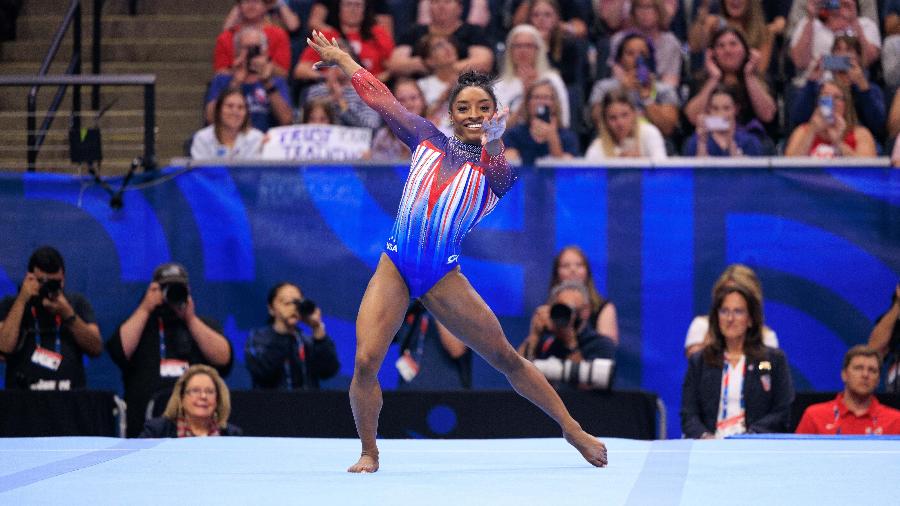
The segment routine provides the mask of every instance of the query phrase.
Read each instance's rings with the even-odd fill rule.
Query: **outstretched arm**
[[[427,120],[409,111],[399,103],[386,86],[374,76],[362,67],[346,52],[338,46],[336,39],[329,40],[320,32],[314,31],[306,42],[319,53],[321,60],[314,64],[314,68],[333,65],[338,65],[346,75],[351,77],[354,88],[367,105],[378,112],[396,136],[400,139],[414,152],[420,140],[441,134],[439,130]]]

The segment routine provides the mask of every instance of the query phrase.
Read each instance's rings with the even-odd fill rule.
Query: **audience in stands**
[[[333,14],[339,10],[339,0],[293,0],[311,3],[307,22],[308,28],[307,32],[314,30],[325,32],[336,30]],[[403,0],[399,3],[395,3],[391,0],[371,0],[372,8],[374,12],[374,20],[380,26],[395,40],[396,34],[394,30],[396,13],[392,11],[392,6],[404,6],[407,1],[409,6],[413,5],[414,0]]]
[[[586,287],[589,311],[586,319],[589,327],[599,335],[610,342],[616,347],[619,343],[619,331],[615,304],[600,294],[596,288],[588,259],[583,250],[574,244],[564,248],[554,257],[548,293],[552,292],[553,288],[569,282],[576,282]],[[550,314],[551,304],[547,303],[537,307],[531,318],[528,335],[518,349],[519,353],[527,358],[532,358],[541,336],[550,329],[552,324]]]
[[[417,299],[410,306],[402,324],[395,336],[394,340],[399,346],[400,357],[396,363],[400,378],[397,390],[449,390],[470,389],[472,385],[472,353],[468,347],[430,314]]]
[[[741,30],[726,26],[715,33],[710,42],[710,46],[705,55],[704,71],[694,81],[692,97],[685,106],[684,111],[690,123],[697,127],[699,116],[707,109],[709,99],[712,93],[720,84],[732,89],[738,103],[743,104],[738,113],[738,125],[758,137],[765,144],[771,144],[762,125],[772,122],[776,115],[776,103],[758,72],[759,52],[751,50]]]
[[[785,35],[787,39],[791,38],[803,20],[807,19],[810,7],[812,7],[807,0],[793,0],[790,6],[790,8]],[[859,17],[868,18],[878,24],[879,20],[877,0],[857,0],[858,9]],[[821,1],[816,3],[821,6]]]
[[[681,396],[681,430],[686,438],[718,438],[747,433],[783,432],[787,429],[790,406],[794,399],[794,388],[785,355],[779,349],[766,347],[762,340],[763,319],[762,302],[750,287],[735,281],[715,293],[709,315],[710,336],[704,348],[690,356]]]
[[[529,165],[534,165],[535,161],[545,157],[560,158],[570,158],[581,155],[577,135],[570,129],[562,126],[562,109],[557,89],[550,80],[542,79],[531,83],[528,88],[519,114],[521,122],[507,130],[503,136],[507,161]]]
[[[712,93],[708,102],[705,114],[700,115],[695,132],[685,145],[685,156],[710,157],[726,157],[763,156],[763,149],[758,139],[737,126],[737,118],[740,106],[733,94],[732,90],[720,85]]]
[[[796,127],[787,142],[784,156],[810,156],[822,158],[845,157],[874,157],[877,153],[874,139],[867,128],[857,123],[857,116],[850,91],[846,88],[833,81],[827,81],[820,88],[817,106],[809,121]]]
[[[329,28],[321,31],[329,39],[336,38],[347,43],[351,55],[365,68],[382,81],[386,81],[391,76],[385,63],[394,49],[394,40],[390,33],[382,26],[376,23],[373,0],[337,0],[338,9],[329,9],[326,20]],[[317,81],[327,78],[320,72],[312,67],[319,59],[318,53],[312,47],[307,47],[300,56],[300,60],[294,69],[293,76],[297,79],[305,81]]]
[[[245,361],[255,389],[318,389],[321,380],[333,377],[340,368],[334,341],[327,335],[321,309],[309,299],[304,297],[298,285],[282,281],[271,288],[267,298],[269,318],[269,325],[251,331],[245,345]],[[306,335],[297,327],[301,323],[309,328],[313,335]]]
[[[461,59],[456,63],[456,71],[460,73],[467,70],[476,70],[482,72],[491,72],[494,62],[494,54],[484,30],[480,27],[463,21],[462,16],[462,0],[429,0],[431,23],[427,25],[418,24],[399,36],[396,47],[388,60],[387,65],[393,76],[425,76],[429,71],[422,54],[414,53],[415,44],[426,34],[452,36],[458,45]]]
[[[527,16],[525,22],[535,27],[541,34],[546,45],[548,62],[560,75],[567,89],[570,106],[573,110],[573,118],[577,118],[577,106],[584,103],[592,72],[588,56],[587,41],[583,36],[577,35],[578,29],[574,28],[576,22],[586,30],[586,24],[577,18],[571,21],[563,21],[559,3],[555,0],[529,0],[521,4],[526,8]],[[576,3],[570,0],[569,5]]]
[[[316,100],[307,100],[303,105],[300,115],[300,121],[304,124],[316,124],[331,125],[338,124],[337,117],[328,99],[318,99]]]
[[[556,33],[566,39],[573,39],[585,41],[590,34],[593,15],[591,11],[591,6],[586,2],[578,0],[512,0],[511,24],[509,28],[521,24],[531,24],[537,27],[544,33],[545,29],[538,25],[551,25]],[[551,51],[555,48],[548,41],[548,47]]]
[[[4,298],[0,303],[0,355],[6,359],[5,382],[6,389],[45,390],[64,390],[81,389],[87,386],[83,355],[98,356],[102,353],[102,340],[92,307],[84,296],[65,290],[66,276],[64,261],[59,251],[50,246],[42,246],[33,251],[28,262],[27,271],[17,295]]]
[[[491,23],[490,0],[466,0],[463,6],[463,14],[467,23],[487,29]],[[432,22],[430,6],[430,0],[418,0],[416,11],[416,23],[422,25],[428,25]]]
[[[244,433],[240,428],[228,422],[231,410],[230,393],[228,387],[214,368],[200,364],[196,364],[187,369],[176,382],[162,416],[147,420],[139,437],[144,438],[173,438],[219,436],[240,436]]]
[[[741,264],[730,264],[722,273],[713,285],[712,292],[712,297],[723,288],[729,286],[744,286],[753,293],[753,297],[759,300],[761,305],[763,304],[763,295],[761,283],[755,272],[748,266]],[[684,345],[686,358],[701,350],[713,336],[709,331],[709,319],[707,314],[695,316],[688,329]],[[763,343],[766,347],[775,348],[779,347],[776,333],[767,325],[763,325],[762,334]]]
[[[596,17],[601,20],[607,29],[613,32],[617,32],[624,29],[628,29],[632,27],[632,16],[634,0],[605,0],[592,3]],[[679,3],[683,0],[663,0],[664,7],[662,21],[668,27],[679,9]],[[697,0],[698,3],[703,0]]]
[[[792,92],[790,118],[792,126],[808,121],[817,105],[817,99],[823,78],[828,72],[834,81],[843,87],[850,90],[855,110],[859,117],[859,122],[868,129],[876,139],[884,139],[887,116],[884,94],[881,88],[870,80],[860,63],[861,55],[861,47],[858,38],[845,35],[838,35],[830,54],[825,56],[817,62],[804,86],[789,85]]]
[[[375,129],[381,125],[381,119],[378,113],[372,109],[359,97],[350,80],[337,66],[324,68],[321,72],[324,80],[309,87],[305,96],[305,101],[327,101],[339,125]]]
[[[560,105],[559,121],[562,127],[569,127],[571,123],[571,114],[568,91],[559,74],[548,64],[546,44],[539,31],[530,24],[515,26],[508,34],[506,43],[507,49],[504,55],[499,76],[494,88],[498,103],[509,108],[511,115],[509,122],[512,126],[522,121],[527,108],[524,100],[526,91],[535,82],[546,81],[553,87]]]
[[[227,89],[216,99],[213,110],[213,124],[203,128],[195,133],[192,140],[190,152],[191,158],[195,160],[214,159],[248,160],[260,157],[263,143],[264,135],[261,131],[251,126],[247,100],[242,91],[238,89]]]
[[[795,432],[799,434],[840,435],[900,435],[900,411],[881,404],[873,393],[878,388],[881,365],[881,357],[877,351],[864,345],[855,345],[845,354],[841,371],[841,378],[844,384],[844,390],[836,396],[834,400],[811,405],[805,410]]]
[[[409,147],[395,135],[388,125],[384,125],[379,128],[373,136],[370,154],[370,160],[392,162],[411,159],[411,153]],[[393,94],[401,104],[409,111],[420,116],[434,118],[433,114],[428,114],[425,97],[422,91],[414,80],[407,78],[399,78],[391,89]],[[450,122],[446,108],[442,117],[447,117],[447,122]],[[439,121],[432,119],[433,123],[440,128]]]
[[[796,25],[790,40],[790,56],[801,78],[812,70],[817,59],[829,53],[838,35],[851,33],[858,38],[862,50],[861,67],[867,68],[880,57],[881,39],[876,13],[874,18],[858,14],[857,6],[859,0],[840,0],[834,3],[838,8],[833,10],[826,7],[832,3],[818,0],[806,0],[805,17]],[[804,1],[796,0],[795,5]]]
[[[263,0],[266,9],[267,21],[276,23],[290,33],[298,31],[302,25],[299,16],[289,6],[287,0]],[[224,23],[223,30],[229,30],[246,22],[242,15],[241,8],[237,5],[229,11]]]
[[[287,76],[290,68],[291,58],[291,45],[287,34],[282,28],[267,21],[267,8],[265,0],[237,0],[237,6],[241,22],[223,31],[217,38],[214,53],[213,69],[217,73],[231,73],[235,71],[236,61],[241,54],[241,47],[247,48],[247,44],[239,44],[240,33],[245,29],[251,28],[263,32],[262,42],[255,42],[265,46],[267,55],[271,58],[273,66],[272,72],[277,75]]]
[[[591,312],[590,294],[586,286],[578,280],[564,281],[552,288],[548,302],[546,320],[535,339],[531,335],[519,346],[519,353],[529,360],[543,360],[551,357],[576,362],[598,359],[614,359],[617,345],[610,337],[600,334],[591,324],[590,318]]]
[[[656,160],[665,159],[667,155],[664,139],[658,128],[644,119],[640,114],[627,93],[621,89],[615,89],[606,93],[600,103],[600,107],[594,115],[594,120],[598,134],[586,150],[585,159],[593,161],[601,161],[614,158],[644,157]]]
[[[888,90],[892,95],[900,86],[900,0],[885,0],[883,8],[884,20],[884,31],[883,50],[881,56],[884,81]]]
[[[868,346],[877,351],[885,358],[887,367],[885,378],[886,392],[900,394],[900,323],[900,283],[898,283],[894,290],[888,311],[879,317],[869,337]]]
[[[612,66],[619,62],[611,57],[619,54],[619,47],[627,36],[634,34],[638,34],[644,37],[653,48],[651,56],[657,79],[676,89],[680,83],[683,58],[682,53],[682,43],[668,28],[672,16],[667,16],[666,9],[663,0],[633,0],[631,4],[629,29],[617,32],[610,40],[610,57],[608,64]]]
[[[592,117],[597,117],[604,96],[612,90],[621,89],[627,93],[632,103],[648,121],[658,128],[665,137],[672,136],[678,126],[680,101],[677,89],[670,84],[657,78],[657,59],[654,55],[654,45],[644,36],[637,33],[629,33],[623,37],[617,46],[614,61],[612,65],[612,77],[600,80],[595,83],[591,92],[588,111]]]
[[[423,95],[427,107],[425,113],[420,115],[429,119],[446,135],[452,135],[449,111],[449,95],[457,81],[459,74],[456,64],[459,60],[459,49],[452,36],[435,35],[427,34],[416,45],[416,54],[421,54],[426,65],[432,73],[415,81]]]
[[[156,393],[169,389],[190,365],[200,363],[213,366],[225,376],[230,371],[233,361],[232,345],[223,334],[221,326],[213,320],[198,316],[195,311],[195,303],[189,289],[188,273],[181,264],[167,263],[156,267],[152,279],[138,307],[118,328],[105,345],[112,360],[121,369],[127,406],[127,435],[132,438],[140,434],[144,421],[147,404]]]
[[[757,74],[764,75],[769,67],[773,50],[774,38],[767,25],[761,2],[757,0],[718,0],[719,8],[717,13],[707,13],[696,17],[690,29],[689,44],[692,53],[702,53],[709,45],[710,38],[720,29],[728,26],[741,30],[745,36],[750,48],[758,52],[759,58],[756,68]]]
[[[247,100],[251,126],[263,132],[274,126],[286,125],[292,123],[294,113],[288,86],[284,77],[274,74],[276,67],[270,58],[269,45],[266,33],[254,27],[244,27],[235,32],[234,45],[236,55],[230,72],[215,75],[207,91],[206,102],[206,124],[213,124],[216,100],[226,89],[238,89],[242,91]]]
[[[751,287],[737,281],[722,287],[715,295],[709,316],[710,337],[704,348],[690,356],[682,391],[681,424],[683,435],[687,438],[720,438],[738,434],[783,432],[787,430],[794,391],[789,367],[784,352],[764,345],[762,335],[764,325],[762,303]]]

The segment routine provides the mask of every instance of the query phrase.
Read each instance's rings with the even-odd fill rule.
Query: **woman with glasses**
[[[231,407],[229,390],[225,383],[214,368],[200,364],[192,366],[178,379],[162,416],[148,420],[139,438],[171,438],[217,436],[241,436],[244,432],[238,427],[228,423]]]
[[[785,354],[778,349],[766,347],[763,343],[764,318],[761,301],[752,287],[740,282],[734,282],[716,291],[709,317],[710,339],[705,347],[691,356],[683,385],[681,415],[681,425],[684,438],[720,438],[747,433],[773,433],[787,431],[794,390]]]

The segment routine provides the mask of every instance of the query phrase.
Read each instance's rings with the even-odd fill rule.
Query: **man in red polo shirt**
[[[869,435],[900,434],[900,411],[882,405],[873,393],[878,385],[881,366],[881,358],[877,351],[864,345],[853,346],[845,355],[841,375],[846,388],[834,400],[812,405],[807,408],[796,430],[798,434],[851,435]]]
[[[213,60],[214,72],[219,73],[231,73],[237,55],[234,50],[234,40],[237,33],[244,27],[254,27],[263,31],[266,35],[268,52],[276,75],[287,76],[290,68],[290,43],[287,33],[280,27],[266,21],[267,8],[264,0],[237,0],[242,20],[240,24],[222,32],[217,38]]]

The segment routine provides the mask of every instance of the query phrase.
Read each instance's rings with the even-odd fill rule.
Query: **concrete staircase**
[[[203,101],[207,83],[212,75],[212,55],[215,41],[231,3],[218,0],[139,0],[137,16],[128,15],[128,0],[105,0],[102,21],[102,70],[103,74],[126,73],[150,73],[156,75],[156,151],[159,166],[165,166],[172,157],[183,156],[184,143],[202,124]],[[132,158],[143,154],[143,90],[139,87],[101,87],[101,108],[115,100],[115,104],[100,120],[104,158],[102,169],[104,176],[126,172]],[[0,44],[0,74],[33,74],[37,72],[69,4],[69,0],[26,0],[18,25],[17,40]],[[0,92],[0,123],[7,128],[0,129],[0,170],[23,170],[26,166],[26,109],[27,87],[1,87]],[[71,172],[74,168],[69,160],[68,131],[71,119],[71,92],[70,88],[39,154],[37,171]],[[90,52],[92,25],[92,0],[85,0],[83,10],[83,73],[90,73]],[[62,73],[70,60],[72,39],[71,26],[49,74]],[[43,87],[38,94],[38,126],[42,122],[57,87]],[[90,111],[90,87],[82,87],[82,126],[94,125],[95,112]]]

